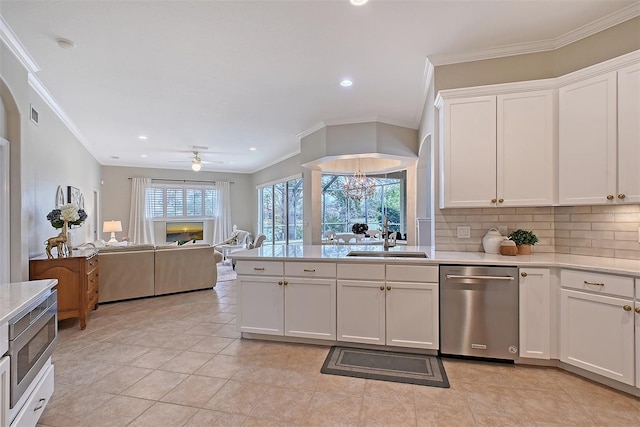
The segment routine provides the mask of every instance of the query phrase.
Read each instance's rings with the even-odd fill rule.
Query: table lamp
[[[112,233],[111,234],[110,239],[107,243],[116,243],[118,242],[115,237],[115,232],[121,232],[122,228],[121,221],[112,220],[110,221],[104,221],[103,226],[103,232],[107,233],[108,232]]]

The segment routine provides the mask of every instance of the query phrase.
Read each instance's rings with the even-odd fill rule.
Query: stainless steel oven
[[[15,316],[9,322],[9,344],[10,370],[10,408],[14,407],[52,354],[57,340],[57,291],[53,290],[39,298]]]

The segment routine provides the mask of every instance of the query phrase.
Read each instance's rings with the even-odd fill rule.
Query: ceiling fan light
[[[194,159],[192,162],[192,166],[191,166],[193,171],[197,171],[196,172],[201,170],[202,166],[199,160]]]

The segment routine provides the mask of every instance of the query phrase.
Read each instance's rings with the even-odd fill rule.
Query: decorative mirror
[[[60,209],[65,203],[65,198],[63,188],[60,186],[58,186],[56,194],[55,207],[56,209]]]

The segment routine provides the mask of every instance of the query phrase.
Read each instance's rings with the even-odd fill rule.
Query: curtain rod
[[[157,179],[150,179],[153,181],[162,181],[173,182],[194,183],[199,183],[214,184],[219,181],[201,181],[194,180],[174,179],[165,179],[159,178]],[[227,181],[231,184],[235,184],[235,182],[233,181]],[[133,179],[133,177],[128,177],[129,180]]]

